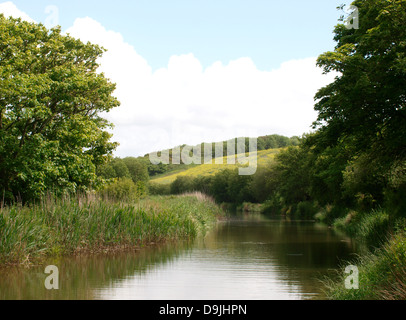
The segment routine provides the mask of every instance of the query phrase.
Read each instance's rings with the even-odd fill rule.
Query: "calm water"
[[[203,239],[198,239],[192,242],[180,242],[146,248],[136,252],[101,256],[67,258],[46,262],[59,267],[59,290],[46,290],[44,284],[45,279],[48,275],[44,273],[45,265],[28,270],[16,269],[0,270],[0,299],[96,299],[167,300],[258,300],[323,299],[322,286],[319,279],[326,275],[333,274],[343,262],[354,257],[358,247],[350,239],[322,225],[308,221],[291,221],[284,219],[267,219],[253,215],[221,223]]]

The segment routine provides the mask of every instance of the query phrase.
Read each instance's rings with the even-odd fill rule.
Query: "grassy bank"
[[[397,234],[393,237],[381,247],[375,251],[358,258],[356,261],[351,263],[359,269],[359,289],[353,289],[349,290],[345,288],[345,279],[348,275],[340,275],[336,281],[331,280],[325,281],[327,297],[333,300],[406,300],[406,240],[405,231]]]
[[[56,255],[76,254],[82,252],[93,252],[134,248],[163,241],[192,238],[208,230],[218,217],[222,215],[222,211],[211,199],[200,194],[190,194],[185,196],[152,197],[136,202],[113,202],[93,196],[59,199],[48,198],[39,204],[28,206],[16,205],[2,208],[0,212],[0,265],[15,264],[29,264],[41,258]]]
[[[406,218],[393,214],[393,210],[382,207],[362,211],[339,206],[328,205],[320,208],[316,203],[308,202],[302,202],[294,206],[286,208],[276,205],[271,201],[263,203],[262,213],[270,213],[285,214],[293,217],[312,218],[331,227],[336,230],[343,232],[357,241],[363,249],[359,256],[349,261],[344,261],[335,276],[322,280],[326,297],[331,300],[406,300]],[[357,266],[359,273],[359,289],[345,289],[345,281],[349,275],[344,272],[345,268],[350,265]]]
[[[352,237],[365,244],[368,251],[353,261],[346,262],[346,265],[353,265],[357,266],[359,273],[359,289],[346,290],[345,286],[345,280],[348,274],[343,274],[344,267],[339,270],[340,273],[336,279],[329,279],[325,281],[326,290],[326,294],[329,299],[336,300],[406,300],[406,222],[403,218],[392,219],[385,209],[377,209],[369,212],[360,212],[349,210],[344,216],[336,218],[332,220],[332,225],[335,229],[343,231]],[[317,216],[320,220],[328,220],[328,217],[335,216],[334,208],[330,207],[322,210]],[[342,211],[337,208],[336,211]]]

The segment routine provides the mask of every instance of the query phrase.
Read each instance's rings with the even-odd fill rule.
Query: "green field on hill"
[[[191,165],[189,166],[182,165],[179,170],[177,170],[165,173],[165,174],[156,176],[151,179],[151,182],[158,184],[169,184],[176,180],[177,176],[186,176],[193,177],[214,175],[220,171],[227,168],[232,168],[241,167],[242,165],[238,163],[238,160],[236,159],[236,164],[228,164],[227,157],[221,157],[213,160],[212,164]],[[258,151],[257,156],[257,165],[259,166],[265,164],[270,161],[274,159],[275,155],[283,149],[279,148],[277,149],[273,149]],[[221,158],[222,160],[223,164],[214,164],[220,162],[221,162]],[[250,163],[253,163],[251,158],[249,158]]]

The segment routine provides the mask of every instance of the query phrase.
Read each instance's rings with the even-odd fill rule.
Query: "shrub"
[[[345,232],[351,236],[356,235],[357,233],[358,228],[357,226],[359,222],[361,214],[358,213],[360,212],[354,211],[349,211],[347,215],[345,217],[337,218],[334,222],[333,224],[334,228],[338,229]]]
[[[148,188],[148,193],[151,195],[169,195],[171,190],[169,189],[171,188],[170,184],[163,184],[153,183],[149,183]]]
[[[337,219],[345,217],[348,213],[348,209],[339,206],[327,205],[320,210],[314,216],[315,219],[321,222],[325,223],[332,226]]]
[[[261,212],[261,209],[262,205],[258,203],[245,202],[238,206],[237,205],[237,210],[240,211],[247,213],[252,212]]]
[[[193,188],[193,178],[188,176],[178,176],[174,182],[170,185],[170,190],[171,194],[177,195],[182,194],[188,192],[194,191]]]
[[[267,215],[274,215],[281,214],[282,208],[282,199],[277,194],[273,196],[268,200],[263,203],[261,207],[261,213]]]
[[[112,183],[108,185],[100,192],[109,199],[116,200],[130,200],[139,197],[137,186],[131,178],[122,178],[116,180]]]
[[[317,212],[318,212],[318,208],[316,204],[310,201],[302,201],[304,202],[299,202],[296,208],[296,210],[295,214],[298,218],[302,218],[313,219]]]

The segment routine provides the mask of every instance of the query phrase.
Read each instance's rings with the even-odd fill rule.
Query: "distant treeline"
[[[357,151],[356,146],[347,142],[336,146],[323,149],[318,147],[323,141],[323,136],[320,132],[303,136],[302,143],[298,146],[291,146],[280,151],[267,165],[259,166],[257,172],[251,176],[240,176],[237,169],[225,169],[212,176],[201,176],[197,177],[183,176],[178,176],[176,180],[169,185],[161,185],[150,183],[149,191],[153,194],[180,194],[193,191],[199,191],[210,195],[219,203],[228,203],[237,206],[245,202],[262,203],[262,209],[264,213],[287,214],[295,214],[303,218],[314,218],[316,213],[324,213],[318,217],[331,225],[339,218],[344,218],[350,213],[358,212],[359,216],[384,207],[390,214],[387,218],[393,221],[406,217],[406,193],[405,162],[394,160],[388,164],[388,158],[377,158],[375,153]]]
[[[271,149],[282,148],[290,146],[295,146],[299,145],[300,141],[299,136],[288,137],[280,135],[275,134],[273,135],[262,136],[257,138],[257,149],[258,151]],[[169,150],[169,154],[170,164],[160,164],[156,165],[150,164],[148,166],[148,172],[150,177],[152,177],[160,174],[164,174],[174,170],[180,170],[184,164],[181,159],[181,164],[172,164],[172,157],[174,148]],[[222,141],[223,147],[223,152],[221,156],[227,156],[227,152],[231,152],[228,149],[228,141]],[[249,149],[249,139],[247,136],[245,139],[245,149],[248,153]],[[202,160],[204,153],[204,142],[196,146],[201,148]],[[212,153],[214,157],[215,153],[215,143],[212,143]],[[187,145],[183,145],[178,147],[178,148],[182,149]],[[149,155],[145,155],[144,158],[149,160]],[[236,144],[234,152],[237,153],[237,146]],[[159,151],[158,154],[162,152],[164,151]],[[233,139],[234,141],[237,139]]]
[[[161,164],[155,165],[150,162],[149,155],[142,157],[131,157],[121,158],[117,157],[97,168],[97,175],[107,183],[103,188],[110,198],[127,198],[133,196],[138,196],[148,193],[148,185],[149,178],[160,174],[170,173],[172,171],[187,168],[187,164],[181,163],[180,165],[174,164]],[[157,186],[151,183],[149,193],[154,194],[179,194],[185,191],[201,191],[207,194],[213,195],[217,202],[237,202],[241,199],[244,201],[254,201],[258,198],[254,196],[249,196],[243,192],[237,197],[233,194],[224,197],[224,191],[221,190],[223,186],[217,182],[218,188],[212,189],[208,177],[194,179],[187,177],[181,177],[174,183],[172,187],[166,186]],[[287,137],[275,134],[257,138],[257,147],[258,151],[299,145],[300,141],[299,137]],[[227,141],[223,141],[223,152],[222,156],[227,156]],[[238,185],[245,185],[249,189],[249,181],[238,181]],[[245,138],[246,144],[245,149],[249,151],[249,138]],[[233,175],[236,173],[227,170],[222,174],[227,175]],[[197,145],[202,147],[202,156],[203,154],[204,143]],[[170,149],[170,159],[172,159],[172,149]],[[213,154],[215,154],[214,149],[215,145],[213,142]],[[238,172],[236,179],[239,180]],[[231,184],[236,181],[230,181]],[[235,185],[233,190],[237,188]],[[182,145],[181,148],[187,145]]]

